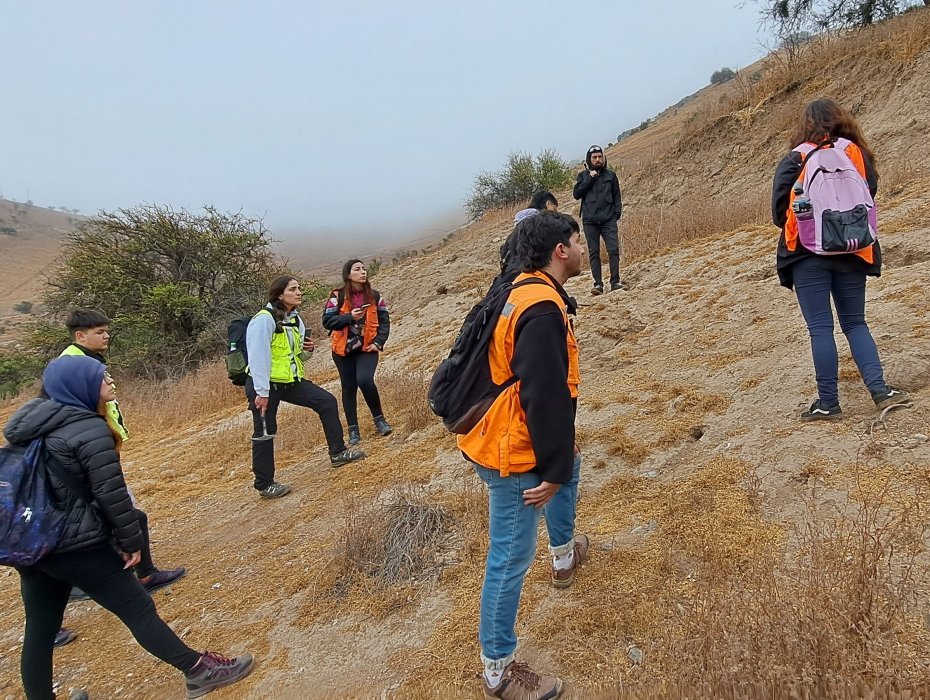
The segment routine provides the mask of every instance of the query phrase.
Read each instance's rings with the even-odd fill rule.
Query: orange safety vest
[[[786,222],[784,231],[786,250],[793,252],[797,250],[799,234],[797,220],[793,207],[795,195],[793,186],[790,191]],[[855,143],[850,143],[845,152],[863,179],[867,179],[864,159],[861,150]],[[853,253],[871,265],[874,261],[874,244]],[[802,169],[797,179],[803,179],[806,165]]]
[[[363,340],[363,347],[370,345],[377,336],[379,325],[377,295],[376,301],[369,306],[364,317]],[[332,351],[339,356],[345,356],[349,332],[348,326],[341,329],[332,331],[330,336]],[[352,309],[351,295],[346,295],[339,310],[341,314],[350,313]],[[335,289],[330,294],[339,296],[341,289]]]
[[[495,400],[487,412],[471,431],[457,437],[458,448],[477,464],[500,471],[501,476],[529,471],[536,466],[536,458],[526,423],[526,417],[519,400],[520,381],[516,381],[505,389]],[[515,283],[533,277],[541,278],[546,284],[531,284],[516,288],[510,294],[495,328],[488,352],[492,381],[500,385],[513,376],[511,365],[515,343],[515,333],[519,319],[529,307],[545,301],[552,301],[561,309],[565,320],[568,361],[567,384],[572,398],[577,398],[580,379],[578,347],[572,324],[566,312],[564,302],[552,282],[543,272],[519,274]]]

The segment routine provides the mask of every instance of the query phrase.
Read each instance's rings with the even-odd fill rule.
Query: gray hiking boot
[[[484,691],[486,699],[513,700],[551,700],[560,696],[562,689],[562,681],[556,677],[549,677],[536,673],[525,662],[512,662],[505,670],[497,686],[490,686],[485,678],[484,685]]]
[[[89,700],[89,693],[85,690],[78,690],[71,694],[69,700]]]
[[[627,288],[625,284],[621,282],[611,283],[610,288],[612,292],[622,290],[626,290]]]
[[[873,401],[879,409],[883,409],[889,406],[901,403],[907,403],[910,397],[907,391],[894,387],[888,386],[886,392],[872,394]]]
[[[186,695],[188,699],[199,698],[215,689],[235,683],[250,673],[253,666],[253,656],[247,653],[234,658],[229,658],[217,653],[207,651],[203,653],[197,664],[185,675]]]
[[[348,426],[348,439],[346,444],[350,447],[354,446],[360,443],[361,439],[359,426],[358,428],[358,425]]]
[[[364,451],[357,449],[352,449],[348,448],[336,454],[330,455],[331,467],[339,467],[343,465],[358,460],[363,459],[367,456]]]
[[[599,283],[594,284],[592,289],[591,294],[596,296],[604,294],[604,289],[603,284]]]
[[[386,436],[390,435],[393,431],[392,426],[385,420],[383,416],[379,416],[374,419],[374,424],[376,428],[381,436]]]
[[[287,494],[291,491],[291,487],[286,485],[274,482],[272,484],[264,489],[259,491],[260,498],[269,499],[280,498]]]

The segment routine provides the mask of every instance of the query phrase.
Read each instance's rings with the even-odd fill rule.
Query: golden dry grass
[[[807,430],[777,420],[761,431],[729,416],[746,408],[744,394],[761,386],[770,373],[732,371],[739,392],[724,397],[695,379],[652,379],[648,372],[680,358],[668,356],[648,366],[601,371],[596,394],[581,404],[597,414],[577,435],[598,456],[585,462],[579,522],[595,545],[575,587],[556,593],[549,587],[543,535],[539,560],[530,570],[518,619],[520,640],[547,665],[567,674],[583,697],[710,697],[887,697],[875,688],[909,689],[918,698],[927,677],[926,580],[927,481],[925,464],[896,449],[903,438],[926,428],[922,409],[868,438],[858,420]],[[219,364],[177,383],[121,382],[120,393],[134,436],[125,449],[126,471],[157,525],[158,550],[192,565],[183,589],[158,601],[169,620],[201,627],[196,639],[223,649],[244,645],[263,656],[256,675],[241,686],[255,695],[272,673],[289,674],[306,644],[325,645],[330,626],[364,641],[378,624],[420,625],[429,639],[415,646],[389,645],[382,652],[383,666],[404,680],[399,697],[470,697],[476,694],[477,615],[487,538],[487,497],[476,478],[463,469],[461,479],[445,473],[455,446],[424,407],[425,364],[439,346],[436,321],[424,313],[409,361],[379,374],[379,385],[398,434],[382,440],[363,430],[369,459],[350,468],[329,470],[318,419],[310,410],[284,409],[278,441],[278,468],[296,487],[289,503],[254,505],[249,487],[250,428],[241,391],[230,387]],[[749,270],[774,244],[764,187],[746,188],[746,201],[729,211],[694,195],[662,198],[661,191],[623,220],[629,258],[646,261],[658,251],[676,251],[675,263]],[[429,503],[443,509],[455,525],[446,541],[454,546],[437,579],[378,581],[375,569],[350,564],[384,538],[377,507],[411,484],[422,486]],[[718,109],[698,114],[679,141],[668,144],[686,166],[700,145],[718,139],[725,147],[763,127],[779,140],[809,93],[831,87],[823,78],[788,62]],[[674,376],[698,377],[695,367],[725,368],[741,356],[713,350],[732,336],[721,322],[740,301],[697,274],[675,283],[666,316],[700,324],[707,352]],[[79,645],[55,655],[63,673],[90,663],[89,676],[107,697],[123,682],[106,674],[112,663],[143,668],[159,694],[176,689],[170,672],[142,658],[126,636],[114,635],[92,651]],[[927,48],[930,13],[922,12],[892,23],[884,35],[849,36],[844,46],[887,73]],[[890,235],[905,236],[924,219],[925,174],[905,163],[884,171]],[[513,211],[501,211],[463,233],[446,251],[399,262],[392,272],[412,281],[455,248],[463,254],[510,230]],[[599,321],[611,324],[605,336],[623,343],[610,360],[632,362],[666,348],[654,322],[637,332],[622,313],[608,312]],[[745,436],[747,447],[735,454],[691,441],[690,428],[707,424],[725,428],[712,436]],[[413,283],[395,307],[411,317],[435,291]],[[489,254],[461,277],[463,288],[486,287],[492,262]],[[919,303],[920,285],[908,283],[883,298],[908,305]],[[268,620],[291,615],[294,635],[284,643]],[[319,383],[336,380],[333,367],[316,359],[312,374]],[[771,316],[756,314],[749,323],[761,333],[772,333]],[[841,43],[827,43],[826,65],[842,61]],[[344,678],[347,695],[375,669]],[[844,457],[818,458],[824,444],[843,447]],[[17,629],[22,617],[7,605],[4,620]],[[629,644],[646,654],[642,666],[630,662]],[[655,469],[638,476],[635,468],[655,456]],[[735,160],[720,173],[736,177],[742,166]],[[854,366],[844,364],[842,379],[858,380]],[[12,412],[15,402],[0,403],[0,420]],[[211,593],[214,580],[224,580],[223,598]],[[15,598],[9,578],[1,580],[4,592]],[[914,338],[930,328],[917,319]]]

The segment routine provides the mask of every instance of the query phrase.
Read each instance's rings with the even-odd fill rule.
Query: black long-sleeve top
[[[571,397],[567,382],[568,376],[568,353],[566,339],[567,331],[563,314],[555,303],[546,301],[534,305],[525,311],[519,320],[515,332],[515,344],[511,367],[520,384],[519,396],[536,459],[535,470],[542,480],[552,483],[564,484],[571,480],[574,454],[576,400]]]

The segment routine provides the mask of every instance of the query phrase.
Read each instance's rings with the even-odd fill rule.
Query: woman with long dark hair
[[[390,333],[390,319],[387,305],[382,295],[371,287],[364,263],[357,258],[346,262],[342,269],[343,286],[333,290],[323,312],[322,324],[330,333],[332,355],[340,376],[343,405],[349,433],[349,445],[357,444],[361,440],[357,410],[357,393],[360,388],[373,419],[376,430],[383,436],[390,435],[393,429],[384,417],[379,393],[374,378],[379,358]]]
[[[199,653],[188,647],[157,614],[154,602],[137,577],[129,570],[140,562],[143,534],[125,483],[119,459],[120,433],[108,420],[106,403],[116,397],[104,364],[84,355],[60,357],[49,364],[43,375],[43,387],[49,398],[36,398],[23,405],[7,422],[3,435],[12,444],[26,445],[41,437],[50,456],[70,479],[65,483],[50,469],[48,477],[57,502],[71,504],[66,526],[54,550],[33,565],[18,567],[26,620],[21,659],[22,679],[27,700],[53,700],[52,663],[53,647],[73,585],[78,587],[104,608],[118,616],[145,650],[184,673],[188,699],[200,697],[213,689],[236,682],[250,672],[254,661],[249,653],[232,659],[212,652]]]
[[[314,345],[297,310],[302,300],[302,293],[298,279],[285,275],[275,279],[269,288],[266,307],[256,314],[249,323],[246,336],[249,376],[244,387],[253,419],[252,460],[255,488],[263,498],[277,498],[288,494],[290,487],[275,481],[274,440],[277,428],[276,415],[281,401],[313,409],[320,417],[328,447],[331,466],[338,467],[366,456],[363,451],[347,449],[335,397],[306,378],[304,372],[305,354],[313,351]]]
[[[838,357],[833,331],[834,319],[830,302],[832,297],[841,328],[849,343],[852,355],[875,404],[883,408],[905,399],[906,392],[886,384],[877,348],[865,319],[865,289],[867,276],[881,275],[881,249],[875,234],[874,198],[878,184],[878,175],[873,154],[856,119],[831,99],[817,99],[806,106],[789,144],[792,150],[779,164],[774,178],[772,200],[773,222],[782,229],[777,252],[777,270],[781,285],[794,290],[809,331],[819,397],[799,416],[804,421],[837,419],[842,417],[838,393]],[[842,162],[854,166],[856,174],[843,187],[862,188],[862,197],[873,204],[867,225],[861,216],[860,227],[867,236],[861,242],[849,241],[848,252],[830,252],[825,249],[823,236],[813,231],[811,192],[805,192],[804,183],[809,183],[807,161],[821,149],[841,149]],[[863,218],[868,207],[863,205]]]

